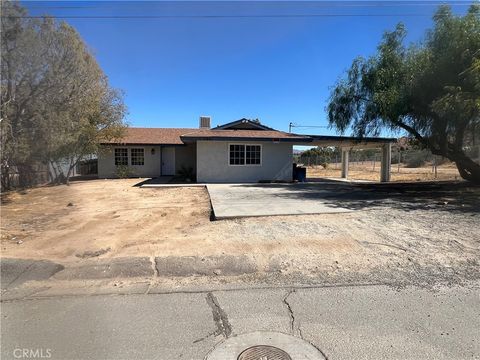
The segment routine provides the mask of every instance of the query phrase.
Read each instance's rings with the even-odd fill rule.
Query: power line
[[[328,128],[328,126],[320,126],[316,125],[304,126],[295,124],[292,122],[290,122],[289,125],[289,133],[291,133],[292,128]]]
[[[434,14],[428,13],[429,14],[409,13],[398,13],[394,14],[286,14],[264,15],[116,15],[101,15],[97,16],[91,15],[48,15],[26,16],[14,16],[2,15],[1,18],[35,19],[40,18],[51,17],[63,19],[150,19],[187,18],[185,19],[194,18],[212,18],[210,19],[219,18],[310,18],[333,17],[430,17]]]
[[[291,127],[294,128],[292,127],[299,128],[328,128],[328,126],[301,126],[292,124]]]
[[[406,6],[413,7],[436,6],[440,5],[463,6],[469,6],[477,2],[475,1],[426,1],[422,2],[416,1],[393,1],[377,3],[373,1],[357,3],[333,3],[328,1],[324,2],[318,2],[300,1],[294,5],[303,5],[307,4],[320,8],[366,8],[371,7],[380,8]],[[129,1],[121,2],[104,2],[100,4],[80,6],[78,5],[60,5],[62,6],[55,5],[51,6],[47,5],[37,6],[26,6],[30,9],[89,9],[116,8],[132,6],[139,7],[139,3],[133,3]],[[249,5],[252,3],[264,5],[272,5],[287,4],[291,1],[265,1],[261,2],[251,1],[247,2],[233,1],[228,5],[238,4]],[[162,3],[155,1],[147,1],[140,4],[142,6],[152,5],[157,6]],[[189,3],[189,1],[179,1],[178,4],[182,4]],[[224,3],[220,1],[217,3],[221,4]]]

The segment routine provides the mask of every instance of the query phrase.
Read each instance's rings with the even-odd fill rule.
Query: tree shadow
[[[30,192],[25,188],[23,189],[16,189],[5,191],[1,193],[0,194],[0,201],[1,205],[5,205],[13,202],[13,199],[14,195],[26,195]]]
[[[418,210],[438,210],[451,212],[474,213],[480,213],[480,186],[464,182],[447,181],[443,182],[401,183],[351,183],[331,181],[324,182],[289,184],[243,184],[235,186],[246,188],[261,188],[278,189],[271,194],[275,197],[281,199],[319,200],[326,206],[333,208],[344,208],[352,210],[363,210],[378,207],[388,207],[407,211]]]
[[[3,206],[4,205],[8,204],[12,202],[11,195],[12,194],[8,192],[6,193],[1,193],[0,196],[0,202]]]

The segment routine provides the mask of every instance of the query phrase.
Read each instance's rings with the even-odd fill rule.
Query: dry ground
[[[457,270],[466,264],[477,275],[480,253],[479,188],[464,189],[459,196],[440,193],[427,200],[412,194],[409,198],[386,198],[374,203],[363,202],[359,204],[362,210],[351,213],[242,219],[211,222],[208,194],[204,188],[145,188],[133,187],[140,179],[122,180],[99,180],[75,182],[68,186],[44,187],[6,195],[1,208],[1,248],[3,257],[49,259],[62,263],[82,260],[98,251],[105,252],[100,258],[131,256],[178,256],[247,255],[253,258],[260,267],[268,271],[316,273],[320,270],[327,272],[348,271],[358,273],[378,268],[404,269],[412,272],[418,267],[441,267],[443,273],[445,267]]]
[[[442,180],[459,180],[461,178],[456,167],[453,163],[438,165],[436,176],[433,170],[432,166],[425,166],[417,168],[408,168],[403,164],[392,164],[391,173],[391,182],[404,181],[419,181]],[[349,168],[349,179],[356,180],[362,180],[379,181],[380,177],[380,163],[366,162],[351,162]],[[341,164],[331,163],[326,170],[321,166],[311,166],[307,167],[307,178],[339,178],[341,175]]]

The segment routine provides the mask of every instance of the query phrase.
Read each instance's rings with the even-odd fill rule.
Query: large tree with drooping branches
[[[383,131],[406,132],[423,147],[429,149],[433,154],[448,158],[455,163],[461,176],[465,179],[480,184],[480,165],[470,154],[480,134],[480,6],[474,3],[464,16],[454,15],[449,6],[440,6],[434,17],[434,27],[428,30],[423,41],[417,44],[405,45],[406,30],[402,24],[397,25],[395,30],[385,33],[375,55],[368,58],[357,57],[344,77],[338,81],[331,93],[330,100],[327,106],[329,124],[342,133],[351,129],[356,136],[377,135]]]

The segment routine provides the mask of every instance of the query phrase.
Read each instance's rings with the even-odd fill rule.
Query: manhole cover
[[[326,360],[325,356],[316,347],[304,340],[294,336],[278,332],[258,331],[254,332],[231,336],[215,346],[206,356],[204,360],[301,360]]]
[[[256,345],[258,346],[253,346],[245,350],[238,356],[238,360],[292,360],[290,356],[284,351],[276,347],[265,345]]]

